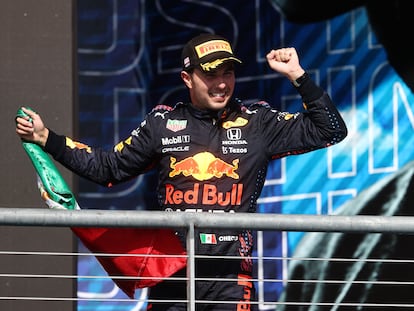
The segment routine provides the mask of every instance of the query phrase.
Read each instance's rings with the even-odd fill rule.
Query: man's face
[[[181,72],[181,76],[189,90],[192,103],[195,107],[201,110],[219,110],[225,107],[233,94],[235,83],[234,65],[231,63],[224,64],[214,71],[205,72],[197,68],[191,73],[188,73],[184,71]]]

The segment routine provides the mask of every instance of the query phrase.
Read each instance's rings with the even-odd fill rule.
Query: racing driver
[[[128,138],[118,143],[113,150],[108,151],[75,143],[68,137],[57,134],[45,126],[38,113],[22,108],[34,122],[29,122],[29,118],[17,118],[16,133],[24,140],[39,144],[58,161],[75,173],[94,182],[107,186],[126,181],[156,166],[159,170],[158,194],[159,208],[166,211],[217,212],[235,213],[240,212],[252,213],[256,211],[256,203],[264,184],[269,161],[286,156],[303,153],[337,144],[347,136],[347,130],[343,119],[326,92],[314,83],[308,74],[301,66],[295,48],[283,48],[270,51],[266,56],[269,67],[289,79],[301,97],[305,108],[303,112],[283,112],[273,108],[266,102],[244,104],[233,96],[235,85],[235,69],[242,62],[234,53],[228,40],[216,34],[201,34],[188,41],[182,51],[182,66],[181,77],[189,92],[190,102],[178,103],[175,107],[157,106],[146,117]],[[196,278],[204,278],[196,281],[197,310],[257,310],[255,289],[252,280],[252,233],[247,229],[218,230],[200,229],[196,231],[196,254],[216,257],[196,259]],[[186,303],[173,300],[186,300],[186,282],[175,279],[162,282],[151,288],[149,298],[155,302],[148,305],[149,310],[186,310]],[[186,276],[185,271],[179,271],[176,276]],[[169,300],[169,303],[156,303],[156,300]]]

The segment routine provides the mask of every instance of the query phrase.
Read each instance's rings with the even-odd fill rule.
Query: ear
[[[188,88],[191,88],[192,84],[191,76],[188,72],[184,71],[181,71],[181,77],[185,84]]]

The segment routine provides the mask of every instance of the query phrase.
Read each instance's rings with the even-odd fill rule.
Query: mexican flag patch
[[[217,235],[213,234],[200,233],[200,239],[202,244],[217,244],[216,236]]]

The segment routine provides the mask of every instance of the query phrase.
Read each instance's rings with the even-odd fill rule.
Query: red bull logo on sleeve
[[[92,153],[92,148],[87,145],[80,142],[74,141],[71,138],[67,137],[66,138],[66,146],[67,146],[72,149],[81,149],[86,150],[87,153]]]
[[[186,177],[191,176],[200,181],[208,180],[214,177],[221,178],[225,176],[235,179],[239,179],[239,176],[236,171],[238,169],[239,159],[234,159],[231,164],[226,162],[221,159],[217,158],[212,154],[208,152],[203,152],[195,155],[191,157],[186,158],[178,162],[177,163],[176,158],[172,157],[170,159],[170,166],[172,170],[169,174],[170,177],[173,177],[182,174]]]

